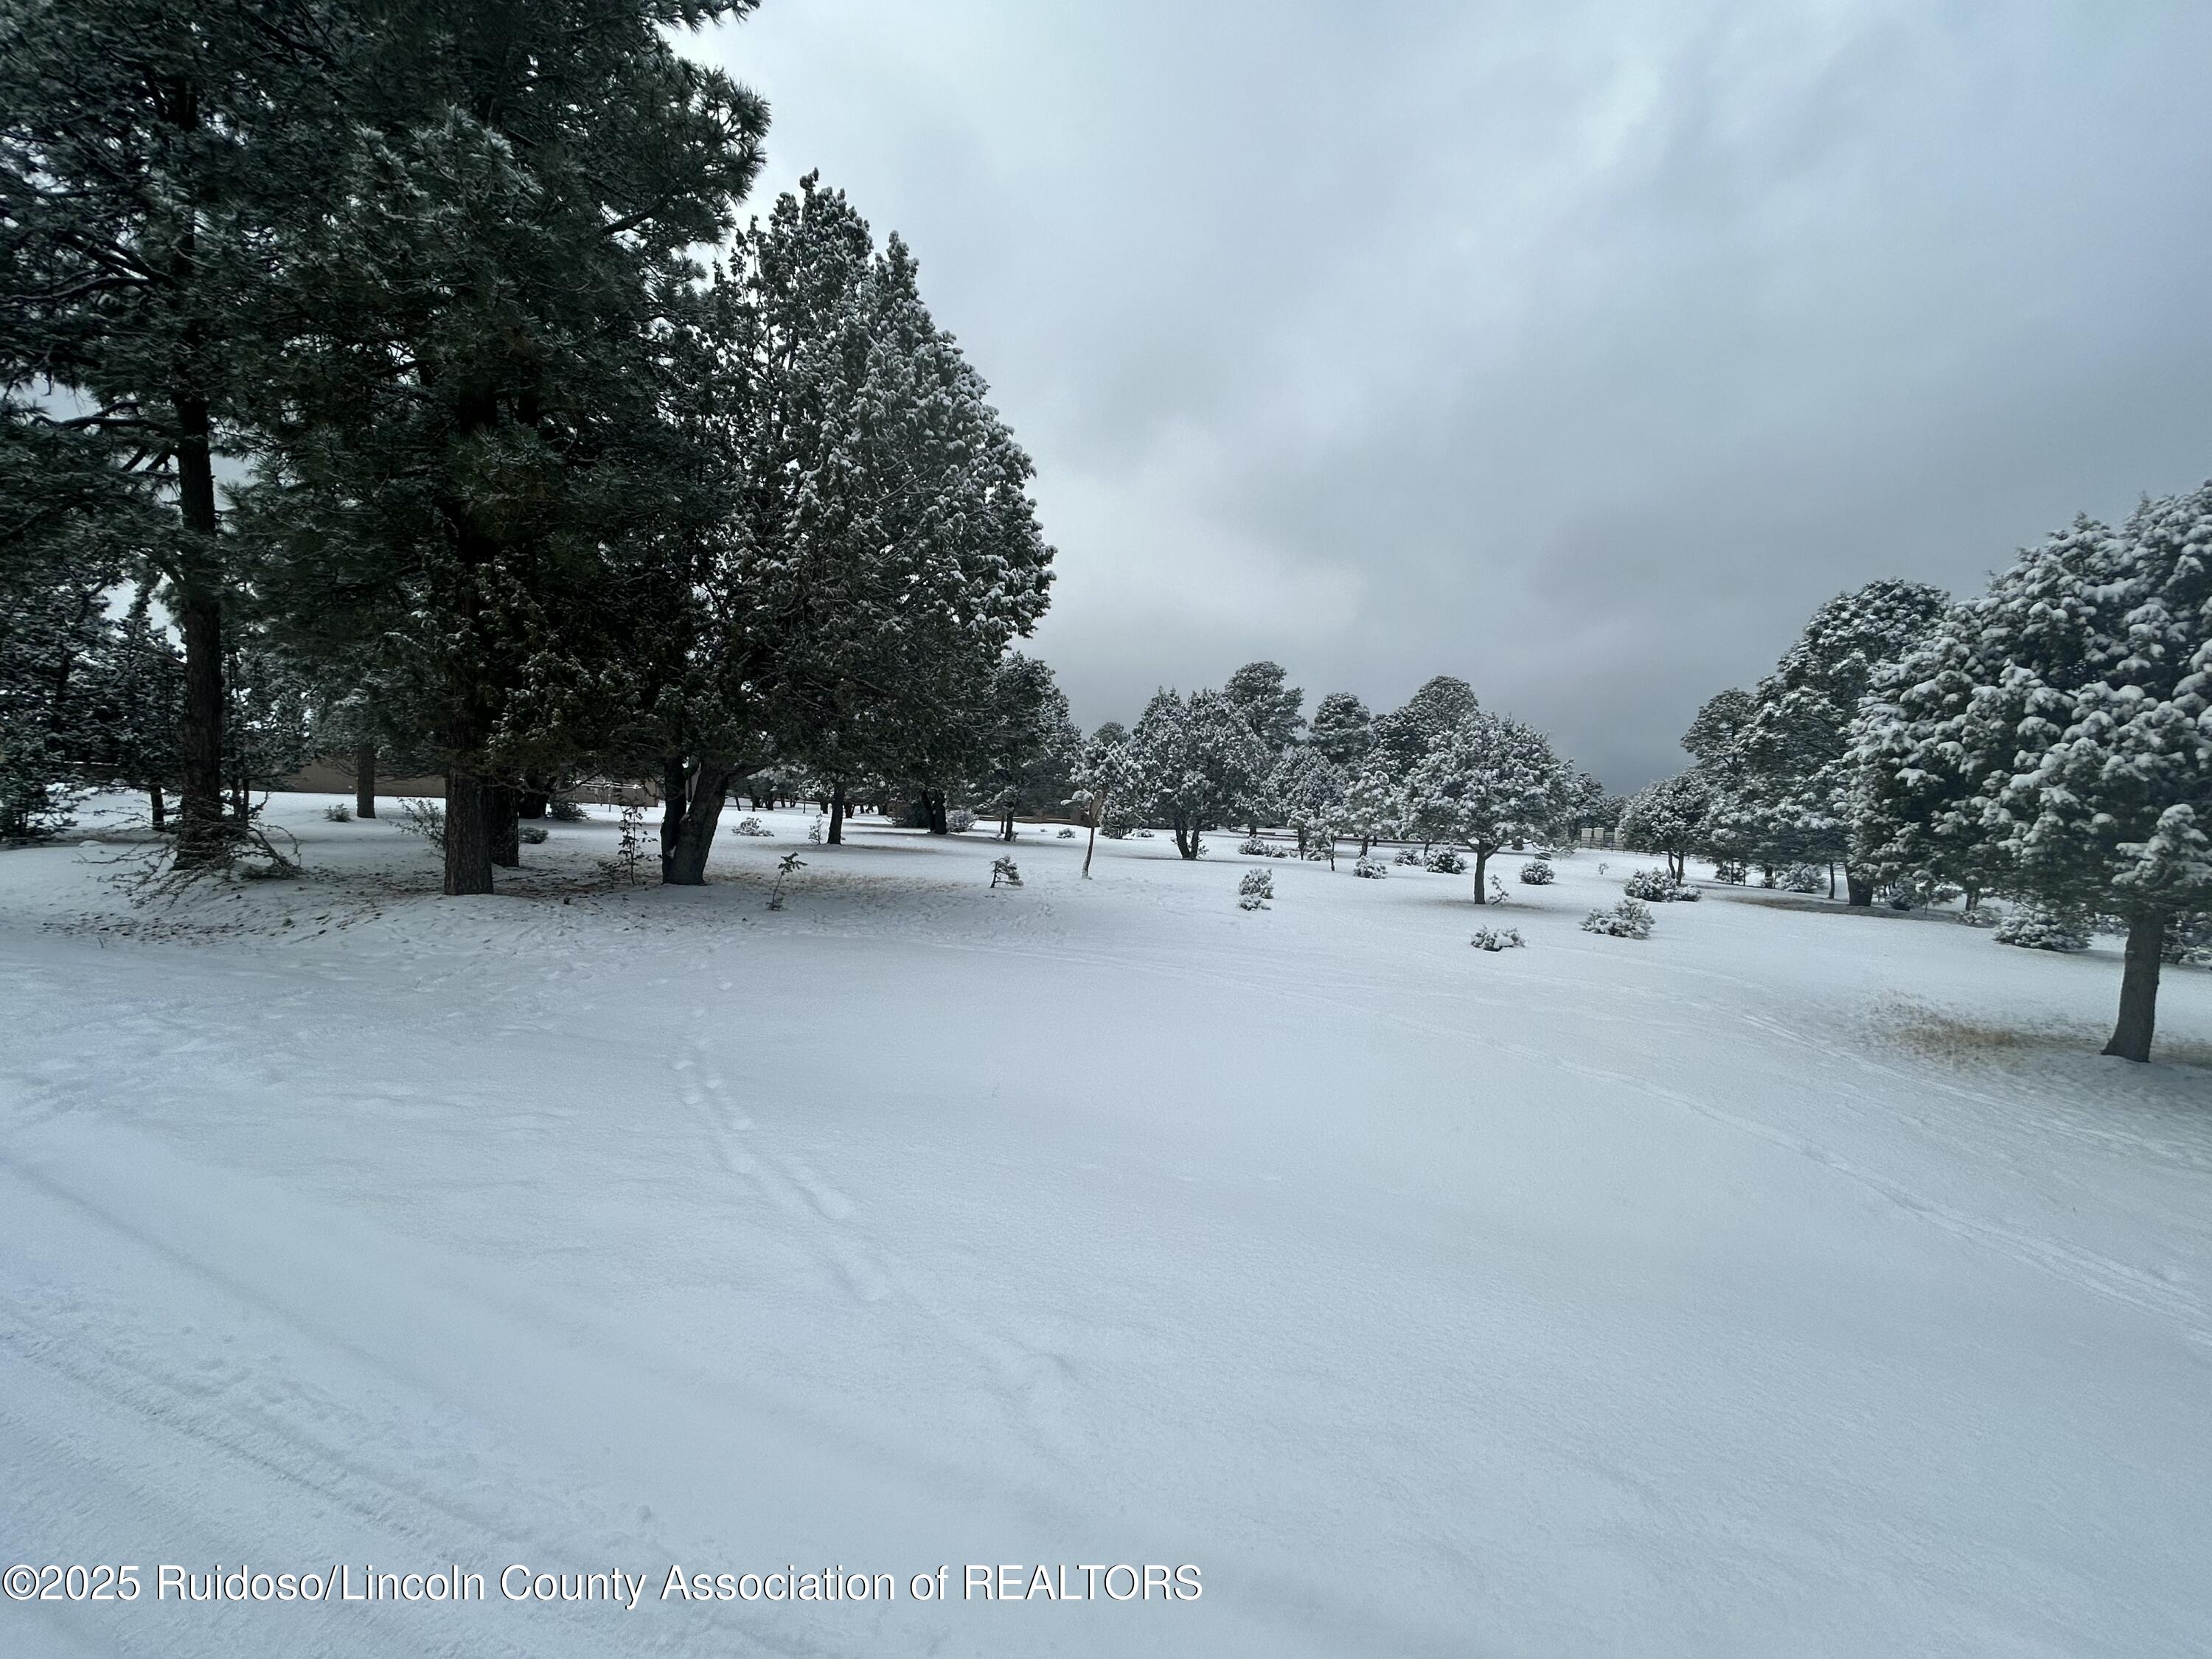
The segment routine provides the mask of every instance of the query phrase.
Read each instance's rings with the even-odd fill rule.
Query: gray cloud
[[[933,309],[960,337],[1040,465],[1037,494],[1062,576],[1039,640],[1086,722],[1132,715],[1156,684],[1215,684],[1248,657],[1274,656],[1312,693],[1351,688],[1381,707],[1440,671],[1465,675],[1489,703],[1538,720],[1617,787],[1678,767],[1674,740],[1705,695],[1762,672],[1821,599],[1880,575],[1974,587],[2016,547],[2084,510],[2107,515],[2212,472],[2212,313],[2203,295],[2212,221],[2212,116],[2196,84],[2212,50],[2212,11],[2198,6],[1856,4],[1079,7],[775,0],[703,46],[772,100],[770,194],[814,166],[915,246]]]

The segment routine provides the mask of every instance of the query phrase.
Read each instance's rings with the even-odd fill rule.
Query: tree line
[[[1028,489],[1032,468],[973,368],[923,304],[914,255],[813,175],[743,226],[738,212],[762,164],[769,111],[752,92],[678,50],[684,32],[750,10],[750,0],[4,0],[0,30],[0,835],[36,834],[88,786],[146,788],[183,870],[222,866],[251,830],[252,795],[319,750],[445,775],[444,890],[483,893],[516,854],[516,820],[583,775],[650,780],[660,792],[663,878],[699,882],[729,787],[763,772],[822,780],[834,797],[913,799],[942,828],[947,796],[992,780],[1009,800],[1066,716],[1048,670],[1008,650],[1044,612],[1053,573]]]
[[[1675,861],[1695,852],[1741,879],[1743,865],[1827,864],[1844,870],[1850,905],[1870,907],[1882,890],[1907,907],[1947,887],[1963,895],[1969,918],[1987,894],[2111,927],[2126,939],[2118,1014],[2106,1054],[2145,1061],[2152,1050],[2160,968],[2203,939],[2212,905],[2212,486],[2142,503],[2118,527],[2084,518],[2020,555],[1979,596],[1957,603],[1936,587],[1882,580],[1824,604],[1773,671],[1750,690],[1725,690],[1704,704],[1682,741],[1695,764],[1629,797],[1620,820],[1625,838]]]

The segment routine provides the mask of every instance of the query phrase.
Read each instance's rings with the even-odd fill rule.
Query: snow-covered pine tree
[[[1729,855],[1777,864],[1806,861],[1844,862],[1850,903],[1870,906],[1875,882],[1849,866],[1856,772],[1852,724],[1881,665],[1905,656],[1936,625],[1948,603],[1945,592],[1922,584],[1883,580],[1832,599],[1814,612],[1800,637],[1750,695],[1748,709],[1725,694],[1705,707],[1692,732],[1701,746],[1725,738],[1718,755],[1698,757],[1715,789],[1711,820],[1713,845]]]
[[[70,395],[70,417],[80,434],[112,438],[128,470],[152,475],[165,524],[139,550],[162,580],[164,605],[180,627],[185,662],[178,760],[183,793],[176,861],[185,867],[221,863],[232,845],[222,807],[223,625],[237,581],[234,546],[219,517],[216,460],[294,317],[278,282],[300,233],[329,207],[338,172],[331,163],[353,125],[359,9],[292,3],[182,8],[158,0],[72,0],[0,10],[0,386],[53,385]]]
[[[1618,824],[1622,844],[1631,850],[1662,853],[1668,860],[1668,873],[1677,884],[1686,880],[1686,856],[1705,849],[1710,839],[1709,823],[1712,792],[1706,776],[1696,767],[1673,776],[1654,781],[1628,796]]]
[[[265,524],[285,530],[267,588],[289,614],[344,617],[349,640],[382,639],[418,705],[408,723],[438,733],[447,774],[445,888],[454,894],[489,891],[501,789],[583,751],[611,751],[653,711],[638,704],[640,632],[665,627],[665,594],[688,589],[699,536],[702,459],[673,418],[681,319],[696,301],[694,248],[720,242],[760,162],[766,106],[719,71],[680,58],[668,8],[652,0],[538,0],[528,6],[469,7],[398,0],[349,14],[354,78],[338,100],[339,137],[315,159],[313,222],[277,261],[283,343],[252,417],[262,429]],[[695,22],[732,9],[709,0],[685,13]]]
[[[1263,660],[1246,664],[1234,672],[1222,687],[1222,694],[1243,716],[1255,735],[1272,753],[1280,754],[1291,749],[1305,722],[1301,714],[1304,700],[1303,689],[1285,684],[1285,672],[1279,664]]]
[[[1308,743],[1333,764],[1348,775],[1362,762],[1372,744],[1372,716],[1364,703],[1352,692],[1334,692],[1323,696],[1317,704],[1309,727]]]
[[[1070,716],[1068,702],[1047,664],[1013,652],[995,667],[984,705],[987,720],[976,783],[1000,819],[1001,838],[1012,841],[1017,812],[1041,811],[1068,797],[1083,741]]]
[[[1474,853],[1474,892],[1476,903],[1487,903],[1487,859],[1514,842],[1545,834],[1569,807],[1572,769],[1556,754],[1546,735],[1519,720],[1476,708],[1448,730],[1413,771],[1407,788],[1408,818],[1450,836]]]
[[[1954,607],[1922,645],[1883,677],[1856,729],[1862,836],[1871,864],[1892,869],[1912,866],[1963,884],[1968,869],[2046,907],[2124,917],[2128,933],[2118,1016],[2106,1053],[2141,1062],[2151,1054],[2161,950],[2173,916],[2212,908],[2212,483],[2183,495],[2143,503],[2117,532],[2086,518],[2022,555],[1978,599]]]
[[[1326,835],[1332,839],[1343,814],[1346,781],[1342,771],[1312,744],[1288,750],[1276,763],[1265,792],[1276,805],[1283,822],[1297,834],[1299,854],[1304,855],[1310,842]]]
[[[1186,697],[1164,688],[1149,702],[1129,741],[1136,797],[1152,818],[1170,827],[1179,854],[1187,860],[1199,858],[1202,831],[1237,821],[1245,805],[1263,787],[1273,757],[1237,708],[1218,690],[1200,690]]]

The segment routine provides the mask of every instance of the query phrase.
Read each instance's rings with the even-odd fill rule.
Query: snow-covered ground
[[[1950,921],[1710,889],[1639,944],[1577,929],[1642,859],[1584,851],[1484,915],[1460,877],[1273,862],[1274,907],[1240,912],[1232,836],[1190,866],[1163,839],[1102,842],[1094,880],[1079,880],[1082,842],[1024,832],[1018,890],[988,884],[997,843],[858,825],[842,849],[805,845],[805,815],[769,815],[774,839],[722,836],[707,889],[609,888],[610,822],[558,826],[497,897],[439,899],[431,850],[391,823],[325,823],[321,797],[277,797],[270,812],[301,836],[309,874],[130,906],[105,843],[0,853],[0,1564],[137,1563],[136,1602],[0,1602],[0,1652],[240,1654],[2200,1655],[2212,1638],[2212,973],[2168,975],[2156,1066],[2100,1060],[2118,963],[2008,949]],[[265,1573],[483,1573],[483,1602],[157,1601],[159,1565]],[[668,1573],[894,1573],[895,1602],[663,1599]],[[507,1566],[645,1580],[636,1605],[505,1600]],[[1198,1595],[1078,1598],[1113,1565],[1197,1568]],[[1054,1567],[1069,1598],[962,1599],[969,1565]],[[1471,951],[1481,921],[1518,927],[1527,950]],[[775,860],[805,857],[781,912],[764,902]],[[950,1605],[910,1598],[944,1565]]]

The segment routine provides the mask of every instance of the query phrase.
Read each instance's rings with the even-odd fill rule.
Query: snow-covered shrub
[[[572,823],[585,822],[587,817],[586,811],[581,804],[564,797],[556,797],[548,802],[548,816],[555,822]]]
[[[1827,877],[1819,866],[1809,864],[1799,864],[1790,866],[1780,874],[1779,882],[1783,890],[1796,893],[1818,893],[1825,891],[1828,884]]]
[[[1153,830],[1148,828],[1139,827],[1134,830],[1133,833],[1138,838],[1148,839],[1155,838]]]
[[[1628,898],[1649,902],[1696,902],[1700,896],[1698,890],[1691,883],[1676,880],[1662,867],[1649,867],[1632,873],[1624,884],[1624,894]]]
[[[532,823],[526,823],[518,826],[518,836],[520,842],[525,844],[538,845],[545,843],[550,839],[550,833],[544,826]]]
[[[1262,869],[1246,872],[1240,883],[1238,901],[1239,908],[1248,911],[1267,908],[1267,902],[1274,897],[1271,874]]]
[[[1725,884],[1743,885],[1747,882],[1747,870],[1743,861],[1723,860],[1716,862],[1714,868],[1715,880]]]
[[[1324,839],[1310,841],[1297,856],[1307,861],[1329,861],[1333,857],[1333,842]],[[1279,848],[1274,856],[1289,856],[1288,852]]]
[[[994,860],[992,868],[991,885],[994,888],[1003,883],[1011,887],[1020,887],[1022,881],[1015,860],[1009,856],[1001,856]]]
[[[2033,903],[2021,903],[1998,924],[1992,937],[2001,944],[2058,952],[2074,952],[2087,949],[2092,937],[2087,920],[2081,915]]]
[[[1475,948],[1493,952],[1513,948],[1523,948],[1525,942],[1516,928],[1494,929],[1485,927],[1477,930],[1470,941]]]
[[[738,836],[753,837],[772,837],[774,832],[766,827],[757,816],[747,815],[738,821],[732,830],[732,834]]]
[[[1995,927],[2002,921],[2002,913],[1990,905],[1978,902],[1963,909],[1957,919],[1963,925],[1973,927]]]
[[[1581,924],[1583,930],[1602,935],[1639,939],[1649,939],[1653,928],[1654,915],[1647,905],[1634,898],[1625,898],[1609,909],[1592,909]]]
[[[427,799],[408,798],[400,802],[396,825],[404,833],[421,836],[435,847],[443,848],[446,831],[446,817],[442,804]]]
[[[1540,857],[1523,864],[1518,871],[1518,879],[1522,884],[1540,885],[1553,884],[1555,879],[1555,873],[1548,858]]]
[[[963,808],[949,808],[945,815],[948,832],[955,834],[964,833],[974,827],[976,821],[975,815],[969,810]]]
[[[811,820],[806,835],[806,839],[810,844],[822,844],[823,831],[823,817],[818,813]]]
[[[1239,842],[1236,849],[1238,854],[1249,856],[1267,856],[1270,850],[1270,843],[1258,835],[1250,835]]]
[[[1431,872],[1449,874],[1464,873],[1468,867],[1464,860],[1455,850],[1449,848],[1440,848],[1434,850],[1427,859],[1425,867]]]
[[[334,803],[324,808],[321,816],[327,821],[337,823],[345,823],[353,820],[352,808],[343,803]]]
[[[1132,832],[1130,826],[1115,821],[1109,818],[1098,825],[1098,834],[1110,840],[1118,840],[1127,837]]]
[[[1423,855],[1414,848],[1406,847],[1401,848],[1395,855],[1394,862],[1398,865],[1410,867],[1422,866]]]
[[[1071,839],[1076,837],[1076,832],[1073,828],[1064,827],[1057,830],[1057,839]]]
[[[1354,863],[1353,874],[1358,878],[1378,879],[1382,878],[1388,874],[1388,866],[1380,860],[1370,857],[1361,857]]]

